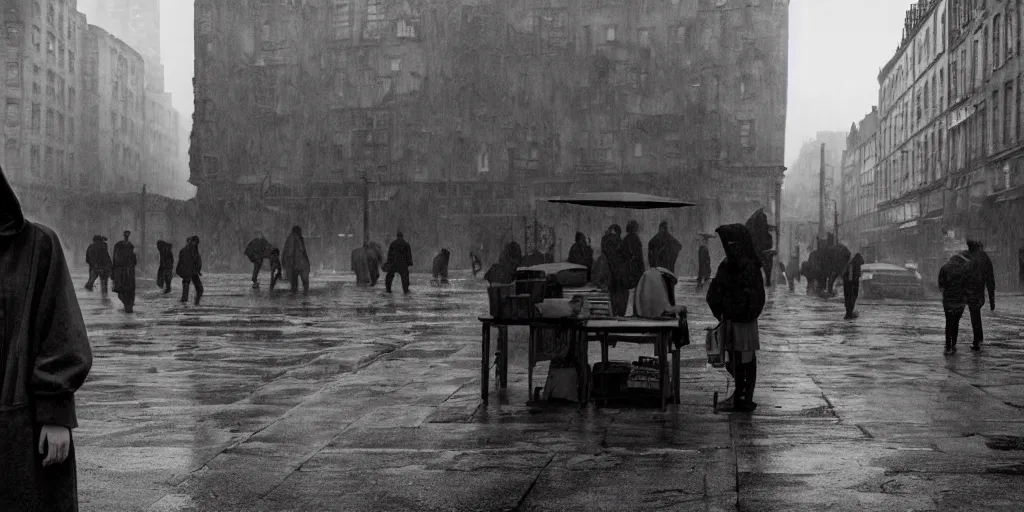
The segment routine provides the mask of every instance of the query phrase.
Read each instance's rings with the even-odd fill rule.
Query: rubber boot
[[[757,403],[753,401],[753,398],[756,381],[757,371],[757,365],[756,356],[751,362],[746,364],[747,368],[745,372],[745,407],[751,411],[757,408]]]

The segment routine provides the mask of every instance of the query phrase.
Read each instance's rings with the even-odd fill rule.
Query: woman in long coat
[[[26,221],[17,198],[0,170],[0,276],[5,284],[0,300],[0,345],[3,349],[0,385],[0,511],[78,511],[75,450],[70,431],[78,427],[75,406],[75,393],[85,380],[91,367],[92,357],[85,326],[59,238],[50,228]],[[40,444],[47,453],[41,455]]]
[[[729,357],[729,370],[735,381],[735,393],[727,402],[731,401],[737,411],[750,411],[757,407],[752,399],[755,385],[757,367],[756,352],[760,347],[757,320],[764,307],[766,299],[761,268],[761,261],[748,229],[741,224],[721,225],[716,231],[723,244],[726,255],[709,287],[706,300],[715,318],[721,322],[720,333]]]
[[[125,231],[123,240],[115,244],[113,252],[113,270],[112,274],[113,290],[122,302],[127,313],[132,313],[135,300],[136,286],[136,279],[135,270],[137,263],[137,257],[134,251],[134,245],[129,241],[130,231]]]
[[[304,293],[308,295],[310,264],[300,226],[294,226],[291,233],[287,239],[281,254],[282,263],[286,279],[290,281],[292,294],[297,291],[299,279],[301,279],[303,287]]]

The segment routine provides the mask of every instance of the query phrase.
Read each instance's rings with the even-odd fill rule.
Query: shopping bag
[[[707,329],[706,340],[706,348],[708,363],[715,367],[719,368],[725,365],[723,342],[721,334],[721,322],[714,327]]]

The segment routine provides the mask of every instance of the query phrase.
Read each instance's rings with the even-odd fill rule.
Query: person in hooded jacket
[[[728,352],[728,368],[735,381],[735,393],[724,403],[725,407],[731,406],[740,411],[752,411],[757,405],[753,400],[757,369],[756,351],[760,349],[758,319],[765,305],[766,298],[762,270],[762,262],[747,228],[740,224],[721,225],[716,231],[722,242],[727,258],[720,264],[708,290],[706,300],[715,318],[721,322],[720,333],[724,347]]]
[[[608,228],[601,242],[601,258],[603,262],[600,272],[604,278],[601,283],[608,289],[611,308],[613,316],[625,316],[628,307],[629,289],[626,285],[628,279],[623,248],[623,240],[621,236],[621,226],[614,224]]]
[[[594,265],[594,256],[593,251],[586,236],[582,232],[577,232],[575,236],[575,243],[570,249],[567,262],[584,266],[587,270],[587,279],[589,283],[591,279],[592,269]]]
[[[966,300],[971,320],[974,339],[971,350],[980,351],[983,340],[983,331],[981,310],[985,303],[986,289],[988,293],[991,310],[995,311],[995,282],[993,265],[990,258],[984,250],[983,244],[974,240],[967,240],[968,251],[963,253],[971,262],[971,270],[967,275],[965,283]]]
[[[135,268],[137,264],[137,259],[133,245],[129,239],[131,231],[123,231],[124,239],[114,245],[112,266],[113,290],[123,304],[126,313],[132,313],[135,300],[136,284],[135,277]]]
[[[851,319],[856,317],[854,310],[859,293],[859,286],[862,273],[862,267],[864,264],[864,259],[860,253],[856,253],[848,264],[842,276],[843,280],[844,300],[846,311],[845,319]]]
[[[938,277],[938,286],[942,294],[942,301],[945,317],[945,355],[955,354],[960,321],[967,304],[967,292],[966,288],[968,275],[971,271],[971,261],[965,254],[956,254],[945,264],[941,267]]]
[[[0,511],[78,511],[76,453],[71,431],[78,427],[74,395],[87,378],[93,360],[85,325],[59,237],[49,228],[26,220],[18,199],[0,169],[0,276],[5,284],[0,297],[0,376],[0,436]]]
[[[517,242],[513,241],[507,244],[499,257],[499,261],[491,266],[485,274],[484,279],[490,284],[512,284],[515,280],[515,276],[516,270],[522,265],[523,257],[521,246]]]
[[[196,290],[194,304],[198,306],[204,292],[204,288],[201,279],[202,263],[202,259],[198,249],[199,241],[198,236],[192,236],[187,239],[186,246],[180,250],[176,271],[177,275],[182,279],[182,295],[180,301],[182,303],[187,303],[189,299],[189,291],[190,285],[194,285]]]
[[[639,236],[640,226],[638,222],[634,220],[630,220],[627,224],[627,234],[623,239],[621,248],[622,254],[622,261],[624,265],[624,275],[625,281],[623,285],[627,290],[627,309],[629,298],[632,298],[635,304],[635,289],[646,269],[643,254],[643,244]]]
[[[392,287],[395,275],[398,274],[401,280],[403,291],[406,294],[410,293],[410,289],[409,268],[413,266],[412,251],[410,244],[405,240],[403,232],[397,232],[396,239],[389,246],[386,264],[385,265],[387,273],[385,277],[386,293],[392,293]]]
[[[172,244],[162,240],[158,240],[157,245],[160,260],[157,275],[157,287],[163,287],[164,294],[169,294],[171,291],[171,281],[173,280],[174,266],[174,258],[172,250]]]
[[[448,284],[448,270],[450,258],[450,251],[446,248],[442,248],[432,261],[432,277],[437,284]]]
[[[712,274],[710,253],[705,241],[702,239],[698,251],[698,266],[697,289],[701,289],[711,278],[711,272]]]
[[[112,262],[106,242],[106,238],[100,235],[95,235],[92,243],[87,250],[86,257],[86,261],[89,268],[89,279],[85,286],[86,290],[91,292],[97,278],[99,278],[101,286],[101,293],[105,296],[108,291],[108,280],[110,276],[112,268]]]
[[[471,264],[472,273],[475,279],[479,273],[482,269],[482,262],[479,256],[474,252],[470,252],[469,256]]]
[[[662,221],[659,226],[658,233],[649,241],[648,248],[648,261],[651,268],[661,267],[666,269],[674,274],[677,260],[682,247],[681,243],[673,236],[669,232],[668,221]]]
[[[308,296],[309,288],[309,284],[310,262],[302,234],[302,229],[298,226],[294,226],[286,241],[281,255],[285,276],[290,282],[291,287],[290,289],[293,294],[297,292],[300,279],[301,279],[304,294]]]

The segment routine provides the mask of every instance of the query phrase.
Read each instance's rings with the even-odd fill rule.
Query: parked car
[[[863,265],[860,287],[860,296],[867,298],[921,298],[925,295],[925,291],[922,277],[915,269],[887,263],[872,263]]]

